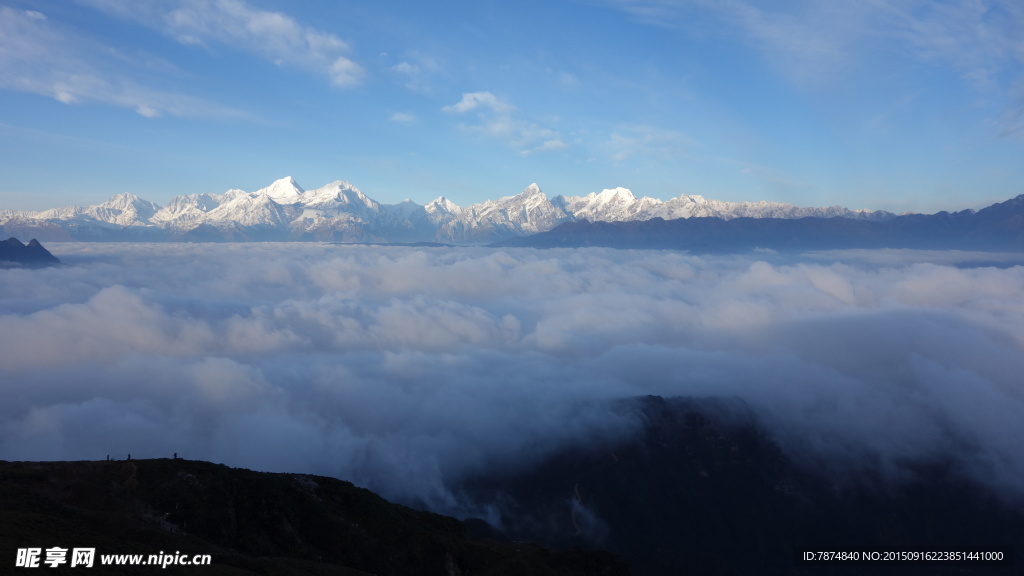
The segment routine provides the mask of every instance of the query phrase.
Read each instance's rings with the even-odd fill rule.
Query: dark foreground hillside
[[[197,461],[158,459],[150,460],[82,462],[0,462],[0,573],[134,574],[319,575],[571,575],[616,576],[630,573],[608,553],[575,551],[553,552],[532,544],[467,539],[465,525],[458,520],[389,503],[374,494],[343,481],[318,476],[260,473]],[[96,547],[95,567],[15,568],[18,548]],[[172,566],[98,567],[100,554],[171,554],[179,551],[186,555],[212,554],[211,566]]]

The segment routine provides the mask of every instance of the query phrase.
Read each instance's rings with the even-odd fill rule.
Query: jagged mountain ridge
[[[839,217],[860,220],[881,221],[895,216],[885,211],[856,211],[841,207],[811,208],[771,202],[728,202],[708,200],[698,195],[684,195],[665,201],[648,197],[637,198],[626,188],[610,189],[584,196],[557,196],[550,198],[534,183],[519,194],[462,207],[442,196],[423,206],[409,200],[388,206],[371,199],[349,182],[337,180],[314,190],[304,190],[292,177],[285,177],[254,193],[233,189],[221,194],[194,194],[177,196],[163,207],[129,193],[120,194],[97,206],[71,206],[37,212],[0,210],[0,224],[5,234],[31,235],[48,241],[77,240],[292,240],[396,242],[428,241],[461,244],[487,243],[548,231],[563,223],[581,221],[622,222],[699,217],[734,218],[770,218]]]

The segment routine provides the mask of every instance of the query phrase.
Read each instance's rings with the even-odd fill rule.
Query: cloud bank
[[[1007,495],[1024,496],[1024,457],[1015,441],[1024,434],[1024,298],[1024,267],[977,265],[1006,259],[996,255],[899,251],[819,253],[792,260],[768,253],[749,256],[707,257],[658,251],[438,249],[292,244],[55,244],[50,247],[69,267],[34,271],[1,270],[0,292],[0,458],[10,460],[166,457],[172,454],[264,470],[318,473],[345,478],[394,499],[456,514],[463,509],[452,489],[471,474],[517,469],[568,445],[614,438],[632,430],[636,423],[603,401],[637,395],[728,395],[743,397],[791,455],[902,476],[911,460],[949,458],[972,478]]]

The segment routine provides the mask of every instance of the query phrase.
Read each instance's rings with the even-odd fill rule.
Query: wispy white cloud
[[[400,112],[394,112],[390,117],[390,121],[406,124],[413,124],[417,122],[417,118],[412,114]]]
[[[414,90],[417,85],[417,81],[421,73],[421,69],[416,64],[411,64],[406,61],[404,61],[391,67],[391,71],[405,78],[407,87]]]
[[[280,66],[291,66],[325,75],[333,86],[347,88],[361,84],[365,76],[363,67],[350,58],[351,48],[346,42],[334,34],[301,24],[287,14],[257,9],[241,0],[159,0],[152,2],[137,2],[129,0],[78,0],[83,3],[110,14],[136,21],[156,30],[184,44],[198,45],[223,44],[244,52],[255,54]]]
[[[674,25],[674,20],[679,16],[679,11],[685,3],[671,0],[604,0],[604,3],[610,5],[631,15],[635,18],[647,24],[670,27]]]
[[[170,92],[141,85],[123,71],[122,65],[126,63],[117,51],[54,24],[41,13],[0,6],[0,88],[48,96],[66,104],[100,102],[131,109],[143,116],[153,118],[161,115],[211,117],[243,117],[243,113],[187,95]]]
[[[455,104],[443,107],[444,111],[462,114],[473,110],[484,109],[492,111],[499,114],[506,114],[513,111],[514,107],[495,96],[494,94],[488,91],[478,91],[480,92],[464,93],[460,101]]]
[[[1019,78],[1019,66],[1024,63],[1024,46],[1019,39],[1024,26],[1024,8],[1019,3],[996,0],[971,2],[918,2],[874,3],[888,29],[885,32],[905,42],[919,58],[950,65],[960,72],[963,78],[982,91],[990,89],[1010,67],[1018,68],[1012,77]]]
[[[440,66],[434,58],[418,52],[413,52],[409,58],[390,67],[390,71],[401,79],[406,88],[413,91],[427,93],[431,92],[430,78],[440,70]]]
[[[514,138],[510,143],[513,147],[520,148],[520,154],[527,155],[537,152],[542,152],[560,150],[568,147],[558,131],[543,127],[532,123],[520,122],[515,125],[517,132]]]
[[[884,14],[887,33],[902,42],[921,60],[940,66],[948,66],[959,74],[963,82],[972,87],[979,96],[979,103],[1000,110],[993,119],[999,136],[1020,136],[1024,106],[1024,44],[1020,39],[1024,31],[1024,7],[1019,2],[999,0],[968,2],[907,2],[877,4],[879,12]]]
[[[641,124],[617,126],[601,145],[607,157],[616,162],[622,162],[634,157],[640,156],[657,161],[677,161],[690,157],[693,150],[699,147],[698,142],[682,132]]]
[[[560,72],[558,75],[560,85],[567,87],[575,87],[579,86],[580,82],[576,75],[568,72]]]
[[[475,112],[478,120],[477,124],[463,125],[466,129],[506,141],[510,147],[517,148],[520,154],[527,155],[537,152],[560,150],[567,147],[559,132],[524,119],[518,116],[518,110],[512,105],[488,91],[480,91],[471,93],[464,93],[458,103],[441,108],[446,112],[459,115]]]
[[[745,42],[761,51],[768,63],[791,80],[806,85],[815,85],[843,77],[851,59],[852,44],[863,31],[859,28],[864,18],[863,11],[847,3],[790,2],[770,4],[740,0],[607,0],[607,4],[626,12],[647,24],[680,29],[695,35],[717,34]]]
[[[522,151],[521,154],[531,154],[535,152],[542,152],[559,150],[569,147],[566,143],[559,138],[554,138],[552,139],[543,141],[540,145],[532,149]]]

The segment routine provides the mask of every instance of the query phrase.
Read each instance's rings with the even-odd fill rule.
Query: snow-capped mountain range
[[[34,237],[44,241],[81,240],[199,240],[203,241],[260,240],[307,240],[357,242],[437,242],[461,244],[480,244],[547,231],[562,223],[582,220],[612,222],[701,217],[733,218],[771,218],[838,217],[862,220],[885,220],[895,215],[881,211],[855,211],[840,207],[809,208],[774,202],[726,202],[706,199],[698,195],[684,195],[665,201],[648,197],[636,198],[628,188],[616,188],[581,196],[558,196],[549,199],[535,183],[516,195],[461,207],[442,196],[423,206],[408,200],[387,206],[374,201],[348,182],[336,181],[314,190],[303,190],[294,179],[288,176],[252,193],[234,189],[221,194],[193,194],[174,197],[165,207],[128,193],[118,194],[100,205],[83,207],[71,206],[37,212],[0,210],[0,222],[4,235]]]

